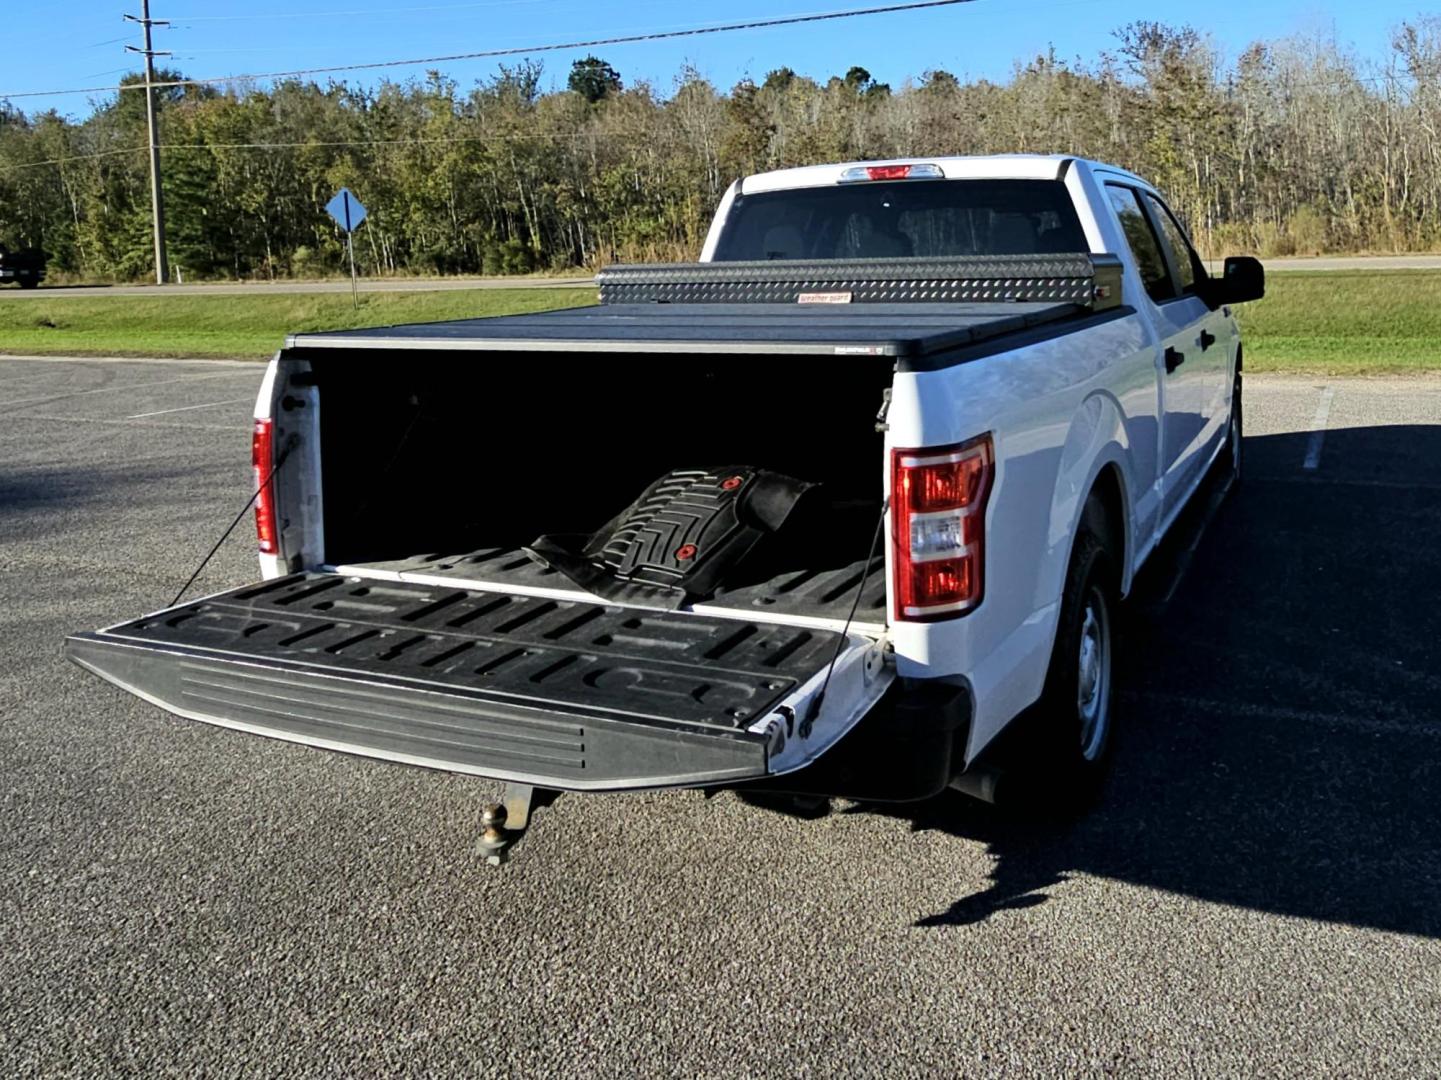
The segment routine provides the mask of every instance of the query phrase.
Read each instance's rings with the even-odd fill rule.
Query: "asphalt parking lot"
[[[244,363],[0,361],[0,1064],[5,1074],[118,1072],[372,1074],[406,1071],[547,1075],[1438,1074],[1441,1055],[1441,379],[1247,378],[1246,482],[1216,512],[1176,589],[1153,586],[1136,612],[1115,774],[1103,808],[1070,825],[1012,819],[956,796],[902,812],[845,804],[812,821],[696,793],[561,799],[541,812],[512,864],[495,871],[471,854],[484,783],[302,749],[175,719],[64,663],[61,637],[164,606],[245,499],[250,408],[262,369]],[[209,592],[256,577],[250,529],[244,524],[198,585]]]

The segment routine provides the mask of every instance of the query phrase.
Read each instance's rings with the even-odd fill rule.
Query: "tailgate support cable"
[[[862,576],[846,620],[827,668],[821,688],[812,701],[801,723],[799,731],[802,738],[808,738],[815,720],[819,717],[834,669],[847,643],[849,628],[856,616],[870,572],[883,527],[888,507],[888,500],[883,500],[863,568]]]
[[[175,607],[214,556],[247,514],[261,493],[272,480],[298,441],[293,437],[283,449],[269,471],[246,502],[230,525],[223,533],[171,601],[167,607]]]

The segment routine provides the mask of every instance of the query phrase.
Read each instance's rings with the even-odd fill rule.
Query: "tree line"
[[[1209,255],[1441,249],[1441,19],[1425,18],[1395,28],[1387,55],[1365,63],[1324,37],[1255,43],[1229,62],[1197,31],[1143,22],[1118,30],[1115,49],[1088,63],[1044,55],[1017,66],[1007,81],[963,81],[943,70],[928,71],[893,89],[857,66],[822,82],[783,68],[721,92],[694,70],[683,70],[666,93],[645,82],[626,83],[611,65],[593,56],[574,64],[564,89],[544,90],[541,65],[521,62],[466,90],[442,74],[370,87],[291,81],[272,86],[176,87],[161,92],[161,132],[171,261],[188,278],[300,276],[337,271],[344,265],[343,241],[321,208],[342,184],[358,194],[372,215],[355,239],[365,273],[509,273],[600,265],[610,260],[694,258],[721,193],[738,175],[791,165],[851,159],[1010,152],[1070,152],[1127,166],[1162,187]],[[83,121],[50,112],[29,115],[0,101],[0,244],[45,249],[54,272],[89,278],[140,279],[151,271],[144,94],[131,90],[98,102]]]

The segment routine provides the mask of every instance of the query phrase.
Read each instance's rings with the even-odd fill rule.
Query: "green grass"
[[[1375,374],[1441,370],[1441,271],[1298,271],[1269,273],[1265,299],[1235,308],[1243,336],[1247,371],[1343,374]]]
[[[248,296],[78,296],[0,297],[0,353],[266,358],[281,344],[286,333],[474,317],[552,309],[594,302],[593,289],[520,289],[366,294],[358,313],[344,294],[271,294]],[[1441,369],[1441,272],[1431,271],[1277,272],[1269,275],[1267,298],[1236,308],[1244,333],[1247,370],[1339,374],[1370,374]]]
[[[360,311],[354,311],[349,294],[267,294],[251,296],[78,296],[0,297],[0,353],[34,354],[269,359],[288,333],[479,317],[547,310],[595,302],[594,289],[481,289],[460,291],[362,294]]]

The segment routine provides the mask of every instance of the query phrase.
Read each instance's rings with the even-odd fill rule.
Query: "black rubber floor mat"
[[[540,564],[556,570],[581,587],[604,598],[631,605],[670,610],[710,597],[733,568],[767,535],[778,531],[812,484],[749,466],[729,466],[720,468],[674,470],[656,481],[624,512],[591,536],[542,536],[525,551]]]

